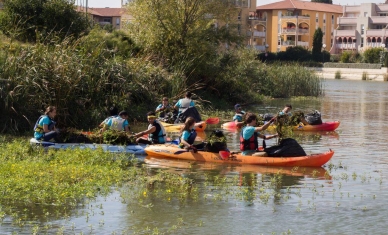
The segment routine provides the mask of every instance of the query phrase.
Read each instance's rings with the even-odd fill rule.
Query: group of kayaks
[[[123,146],[104,144],[63,143],[59,143],[38,141],[32,137],[29,144],[41,146],[51,149],[60,149],[85,148],[94,149],[101,148],[106,151],[121,153],[128,153],[138,155],[142,155],[146,154],[150,156],[163,158],[176,159],[180,159],[192,161],[223,163],[242,164],[264,165],[271,166],[294,166],[309,167],[322,166],[330,160],[334,153],[332,150],[322,153],[304,156],[286,157],[272,157],[266,156],[265,152],[259,152],[251,156],[244,156],[239,152],[233,152],[221,151],[217,153],[202,151],[194,152],[179,148],[175,141],[164,144],[148,145],[133,145]],[[333,122],[326,122],[319,125],[313,125],[297,126],[293,129],[297,131],[332,131],[339,127],[340,122],[337,121]],[[219,118],[209,118],[196,128],[196,132],[203,132],[206,128],[208,124],[218,124]],[[171,124],[162,122],[167,132],[178,132],[182,129],[182,124]],[[227,122],[220,126],[224,129],[231,130],[239,130],[234,122]],[[270,128],[277,128],[273,126]]]

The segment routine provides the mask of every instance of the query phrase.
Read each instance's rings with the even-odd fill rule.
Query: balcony
[[[366,44],[365,42],[365,47],[376,48],[383,48],[383,43],[386,48],[386,45],[382,42],[367,42]]]
[[[292,35],[299,34],[297,35],[309,34],[309,29],[304,29],[298,28],[300,29],[292,28],[283,28],[281,32],[281,34]]]
[[[388,24],[388,16],[371,16],[370,19],[371,19],[371,23],[374,24]]]
[[[356,49],[356,43],[339,43],[335,44],[335,46],[337,49],[348,50],[352,50]]]
[[[336,32],[336,36],[339,37],[356,37],[356,30],[335,30]]]
[[[254,47],[257,51],[261,51],[265,52],[266,50],[265,46],[263,45],[254,45]]]
[[[311,18],[308,16],[283,16],[280,18],[285,19],[303,19],[308,20]]]
[[[267,22],[266,18],[261,18],[254,16],[248,16],[248,24],[253,25],[261,24],[266,25],[266,21]]]
[[[385,30],[381,29],[368,29],[370,30],[366,30],[366,36],[369,37],[381,37],[385,36]]]
[[[256,31],[250,32],[252,31],[247,31],[247,36],[250,37],[252,36],[257,37],[266,37],[266,32],[260,31]]]
[[[337,19],[337,23],[340,25],[356,25],[357,23],[357,17],[340,17]]]
[[[282,46],[287,46],[285,47],[291,46],[295,46],[309,47],[309,43],[307,42],[299,41],[298,40],[297,45],[295,45],[295,41],[287,40],[289,41],[286,41],[282,42]]]
[[[361,12],[361,6],[343,6],[344,10],[344,13],[357,13]]]

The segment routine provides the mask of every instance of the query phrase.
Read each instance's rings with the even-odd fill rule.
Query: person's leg
[[[58,137],[58,133],[55,131],[50,131],[52,132],[44,133],[44,134],[42,138],[42,140],[47,141],[49,141],[54,138],[56,140],[57,135]]]
[[[141,138],[139,138],[135,141],[139,144],[152,144],[152,142],[146,139],[139,137]]]

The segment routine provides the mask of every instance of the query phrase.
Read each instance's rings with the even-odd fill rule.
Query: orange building
[[[252,30],[251,37],[248,44],[260,51],[270,51],[272,52],[285,51],[288,46],[301,46],[310,49],[312,48],[313,38],[316,29],[320,27],[323,32],[323,48],[329,51],[333,46],[333,32],[337,27],[337,20],[343,13],[343,7],[339,5],[328,4],[311,2],[294,0],[286,0],[256,7],[256,12],[252,12],[248,20]]]

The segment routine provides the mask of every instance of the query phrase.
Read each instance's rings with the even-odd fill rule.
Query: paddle
[[[218,124],[219,122],[219,118],[217,117],[211,117],[213,118],[209,118],[205,121],[206,123],[207,124]]]
[[[219,156],[220,154],[221,158],[225,160],[229,158],[231,154],[229,151],[219,151]]]

